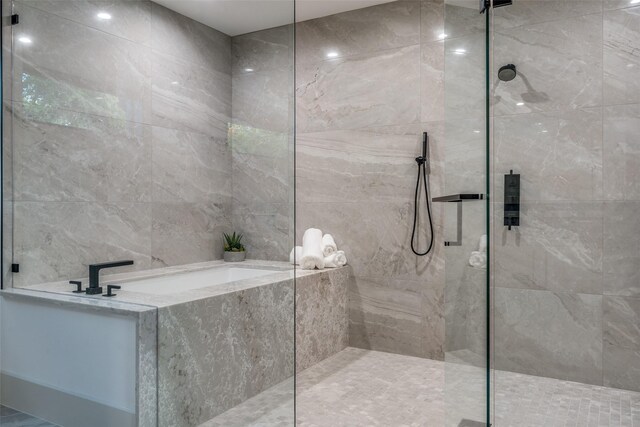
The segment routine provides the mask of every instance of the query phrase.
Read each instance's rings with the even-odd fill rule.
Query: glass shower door
[[[434,198],[435,206],[444,210],[445,308],[445,402],[447,427],[485,425],[487,420],[488,386],[488,329],[487,318],[488,286],[487,160],[488,144],[486,109],[486,15],[479,13],[477,1],[445,1],[444,57],[445,61],[445,137],[443,198]]]

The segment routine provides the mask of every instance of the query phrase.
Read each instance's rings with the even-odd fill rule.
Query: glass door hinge
[[[18,14],[14,14],[12,15],[11,16],[11,25],[15,25],[19,24],[19,16]]]

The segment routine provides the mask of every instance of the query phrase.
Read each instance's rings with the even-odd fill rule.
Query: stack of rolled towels
[[[303,269],[308,270],[340,267],[347,264],[347,260],[344,251],[338,251],[337,246],[333,238],[330,234],[322,234],[321,230],[314,228],[309,228],[304,232],[302,246],[297,246],[293,248],[290,254],[290,262],[295,265],[299,265]]]
[[[476,268],[486,268],[487,260],[487,235],[482,235],[479,240],[478,247],[478,251],[472,251],[469,260],[469,265]]]

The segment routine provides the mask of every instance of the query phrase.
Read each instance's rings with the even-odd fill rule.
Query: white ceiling
[[[233,36],[288,24],[293,21],[293,0],[153,0],[166,7],[227,34]],[[296,20],[298,22],[393,1],[395,0],[295,0]]]

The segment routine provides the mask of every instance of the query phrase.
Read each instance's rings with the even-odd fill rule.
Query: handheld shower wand
[[[428,154],[428,136],[427,132],[423,132],[423,144],[422,155],[415,158],[418,167],[418,171],[415,194],[414,201],[414,217],[411,241],[411,248],[414,254],[421,256],[425,256],[432,250],[434,241],[433,224],[430,206],[429,189],[426,170],[429,163]],[[421,176],[424,183],[425,198],[430,230],[430,242],[428,247],[425,252],[419,252],[415,246],[415,242],[418,218],[418,202]]]

